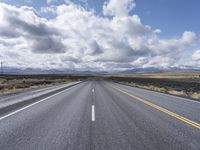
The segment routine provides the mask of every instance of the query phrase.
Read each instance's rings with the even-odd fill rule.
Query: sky
[[[171,68],[171,67],[200,69],[200,23],[199,19],[200,9],[200,0],[122,0],[29,0],[0,0],[0,61],[3,61],[6,66],[22,68],[59,69],[67,69],[99,71],[122,70],[137,68],[147,68],[151,67],[160,68]]]

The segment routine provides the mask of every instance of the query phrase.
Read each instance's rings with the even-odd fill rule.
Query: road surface
[[[0,150],[134,150],[200,150],[200,103],[195,101],[141,89],[118,84],[102,80],[91,80],[76,85],[52,95],[27,105],[6,113],[0,115]]]

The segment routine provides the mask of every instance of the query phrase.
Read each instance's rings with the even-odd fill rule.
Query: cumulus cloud
[[[192,55],[190,57],[188,54],[187,58],[189,58],[186,62],[185,60],[183,64],[179,64],[182,66],[187,68],[191,68],[200,69],[200,50],[199,49],[197,50],[190,54]]]
[[[41,13],[50,14],[48,13],[55,14],[56,12],[56,7],[52,5],[52,6],[45,7],[41,7],[40,10]]]
[[[64,52],[64,47],[65,47],[60,39],[60,35],[59,31],[55,28],[51,27],[46,19],[39,17],[35,10],[33,8],[25,7],[21,7],[19,8],[5,4],[0,4],[1,15],[0,32],[0,36],[7,38],[16,38],[23,37],[29,45],[28,49],[32,50],[32,52],[36,52],[40,53],[49,52],[55,53]]]
[[[103,9],[103,11],[104,15],[119,16],[127,16],[128,14],[136,5],[134,2],[134,0],[111,0],[104,2]]]
[[[51,4],[57,2],[59,0],[46,0],[47,4]]]
[[[197,52],[196,50],[192,56],[193,60],[198,61],[200,61],[200,50],[197,50]]]
[[[77,5],[68,0],[65,1],[68,3],[57,6],[50,6],[43,9],[43,12],[53,11],[55,17],[51,19],[47,19],[40,16],[38,12],[34,8],[28,7],[16,7],[1,3],[0,6],[0,51],[7,61],[12,62],[13,60],[8,54],[18,54],[17,63],[11,63],[11,65],[18,64],[31,67],[39,66],[42,68],[58,67],[67,68],[89,68],[106,70],[115,69],[128,69],[134,67],[170,67],[179,59],[184,51],[191,46],[191,44],[198,40],[199,38],[194,32],[186,31],[177,38],[161,39],[158,34],[162,31],[158,29],[154,29],[150,26],[142,23],[138,15],[129,15],[130,11],[135,7],[135,2],[132,0],[127,0],[121,1],[115,0],[105,1],[103,8],[103,14],[111,16],[113,18],[98,16],[93,12],[95,11],[88,10],[79,5]],[[193,57],[193,59],[199,60]]]

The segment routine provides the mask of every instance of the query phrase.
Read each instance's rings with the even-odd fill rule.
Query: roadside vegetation
[[[132,86],[151,90],[170,94],[178,96],[190,98],[195,99],[200,101],[200,73],[163,73],[159,74],[130,74],[100,75],[96,78],[102,77],[107,78],[116,82]],[[86,80],[90,78],[94,78],[96,76],[89,75],[83,74],[85,75],[55,74],[43,74],[37,75],[0,75],[0,94],[13,93],[30,89],[38,88],[56,85],[67,83],[75,81]]]
[[[198,100],[200,100],[200,73],[168,73],[164,74],[139,74],[113,75],[109,75],[106,77],[116,82],[120,82],[120,83],[132,86],[151,90],[170,94],[178,96],[190,98]]]
[[[1,75],[0,78],[0,94],[14,93],[17,92],[29,89],[44,87],[56,85],[67,83],[71,82],[76,81],[84,80],[88,78],[87,76],[75,75],[62,75],[48,74],[50,75],[44,74],[46,75]]]

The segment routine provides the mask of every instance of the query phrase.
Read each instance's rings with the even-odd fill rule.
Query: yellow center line
[[[136,100],[137,100],[158,110],[169,115],[190,125],[199,129],[200,129],[200,124],[196,122],[182,116],[166,109],[157,105],[146,100],[142,98],[135,95],[129,93],[119,88],[112,86],[112,88],[125,94],[135,99]]]

